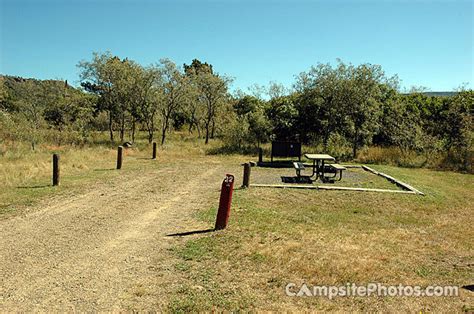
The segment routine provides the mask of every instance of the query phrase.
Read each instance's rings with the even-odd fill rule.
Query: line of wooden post
[[[250,184],[250,180],[251,168],[250,163],[245,163],[244,165],[243,182],[242,187],[247,188],[248,188]]]
[[[60,155],[55,153],[52,157],[53,166],[52,181],[53,186],[57,186],[60,185]],[[116,169],[119,169],[118,170],[122,168],[123,158],[123,146],[118,146],[117,155],[117,160]],[[156,159],[157,153],[157,145],[154,141],[153,146],[152,159]]]
[[[60,183],[60,167],[59,163],[60,157],[58,154],[53,154],[53,177],[52,175],[53,186],[58,186]]]
[[[153,142],[153,146],[152,159],[156,159],[157,155],[157,143],[155,142]]]
[[[60,155],[55,153],[52,157],[53,166],[52,181],[53,186],[57,186],[60,185]],[[122,146],[118,146],[117,155],[117,160],[116,169],[119,169],[118,170],[122,168],[123,158],[123,148]],[[156,160],[157,152],[157,145],[155,141],[153,144],[153,149],[152,158]]]
[[[120,170],[122,166],[123,156],[123,148],[122,146],[118,146],[117,157],[117,162],[116,169]]]

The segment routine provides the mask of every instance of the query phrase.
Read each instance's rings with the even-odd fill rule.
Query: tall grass
[[[361,163],[394,165],[397,166],[415,168],[424,167],[434,169],[453,170],[471,173],[473,173],[472,164],[474,160],[474,155],[470,151],[467,160],[467,165],[459,162],[457,159],[444,152],[427,152],[421,153],[411,150],[403,151],[396,147],[380,147],[376,146],[363,149],[357,156],[357,161]]]

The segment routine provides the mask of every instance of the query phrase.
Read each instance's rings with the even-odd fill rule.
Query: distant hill
[[[50,80],[52,79],[44,80],[40,80],[32,78],[25,78],[17,76],[13,76],[5,75],[0,74],[0,80],[3,81],[5,88],[10,91],[18,90],[23,85],[27,83],[32,83],[32,84],[46,88],[48,87],[57,88],[62,88],[72,92],[77,92],[78,90],[67,83],[67,81],[59,80]]]
[[[54,100],[64,96],[65,95],[71,95],[79,93],[82,93],[82,91],[71,86],[66,81],[58,80],[41,80],[30,78],[25,78],[16,76],[0,75],[0,91],[2,95],[0,98],[0,107],[9,110],[17,110],[16,102],[23,100],[32,96],[39,97],[43,100],[41,102],[43,106],[47,106],[54,102]]]
[[[424,92],[423,94],[428,96],[432,96],[447,97],[453,96],[457,94],[457,92],[439,91],[441,92]]]

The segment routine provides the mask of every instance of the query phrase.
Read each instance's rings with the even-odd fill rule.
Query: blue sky
[[[245,89],[254,83],[265,85],[270,81],[276,81],[291,87],[295,75],[318,63],[335,63],[337,58],[355,64],[366,63],[381,64],[388,75],[398,74],[402,82],[402,87],[423,86],[435,91],[451,90],[467,82],[473,88],[473,6],[471,1],[289,1],[245,1],[229,0],[211,1],[91,0],[0,0],[0,73],[28,77],[66,79],[75,85],[79,81],[77,63],[81,60],[90,59],[93,51],[109,51],[121,57],[128,57],[146,66],[166,56],[179,64],[188,63],[194,58],[213,64],[216,71],[236,78],[232,87]]]

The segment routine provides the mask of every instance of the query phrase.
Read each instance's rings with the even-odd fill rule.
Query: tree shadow
[[[169,237],[182,236],[186,236],[196,234],[208,233],[213,232],[216,230],[214,229],[207,229],[203,230],[197,230],[185,232],[179,233],[168,234],[165,236]]]

